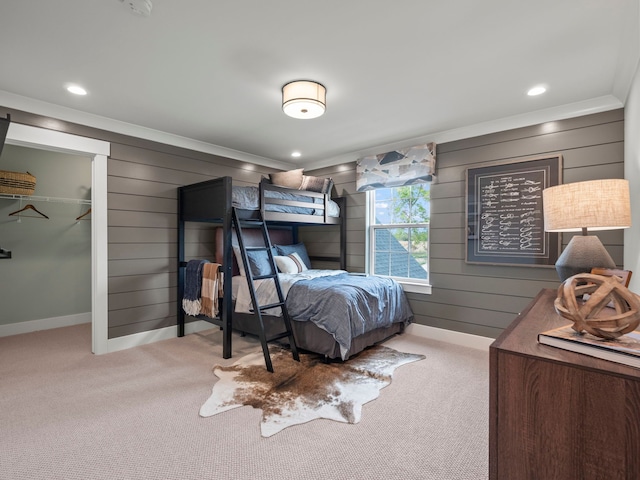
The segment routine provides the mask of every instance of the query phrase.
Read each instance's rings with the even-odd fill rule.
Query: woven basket
[[[36,177],[32,175],[28,172],[24,173],[0,170],[0,193],[8,194],[27,195],[31,195],[34,193],[36,182]]]

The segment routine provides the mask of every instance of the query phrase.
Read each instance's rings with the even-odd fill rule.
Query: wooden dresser
[[[538,344],[537,333],[570,323],[555,312],[553,305],[556,290],[544,289],[490,347],[489,477],[493,480],[591,480],[640,479],[640,369]]]

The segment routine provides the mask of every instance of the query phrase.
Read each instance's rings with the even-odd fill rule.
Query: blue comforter
[[[259,208],[259,191],[258,187],[248,186],[237,186],[232,188],[232,203],[235,207],[254,210]],[[287,213],[314,215],[323,215],[324,211],[321,209],[300,207],[274,204],[266,204],[266,210]],[[298,194],[271,190],[266,190],[265,197],[283,199],[322,204],[323,200],[320,198],[314,198]],[[328,215],[334,217],[339,216],[339,206],[331,200],[328,205]]]
[[[374,276],[355,276],[344,273],[337,275],[298,281],[291,286],[286,299],[287,308],[292,319],[298,321],[311,321],[332,335],[340,346],[342,358],[345,359],[353,338],[369,331],[398,322],[409,323],[414,316],[400,284],[390,278]]]

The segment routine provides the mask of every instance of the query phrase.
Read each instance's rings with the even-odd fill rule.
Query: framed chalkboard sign
[[[554,266],[560,252],[560,234],[544,232],[542,193],[544,188],[560,184],[562,180],[562,155],[553,155],[490,163],[467,169],[466,181],[467,197],[467,220],[466,263],[473,263],[524,266]]]

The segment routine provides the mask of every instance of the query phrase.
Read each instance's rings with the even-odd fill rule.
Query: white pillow
[[[277,266],[281,273],[300,273],[308,269],[300,257],[297,253],[293,253],[286,256],[275,256],[274,258]]]

